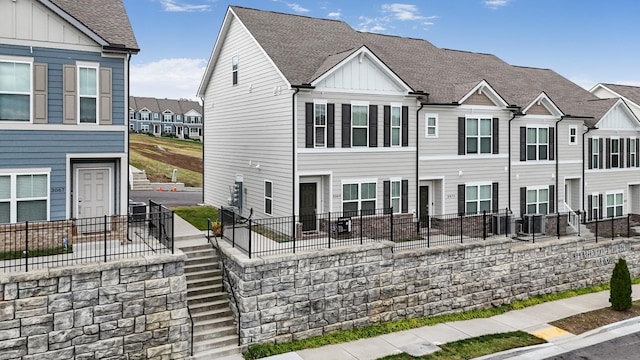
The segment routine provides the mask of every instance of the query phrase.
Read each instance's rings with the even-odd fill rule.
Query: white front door
[[[111,184],[111,168],[77,168],[76,197],[76,214],[78,218],[98,217],[111,214],[111,198],[110,194]]]

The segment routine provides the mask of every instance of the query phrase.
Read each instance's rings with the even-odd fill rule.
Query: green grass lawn
[[[200,230],[207,230],[208,226],[208,218],[210,218],[212,222],[218,221],[218,209],[214,207],[208,206],[185,206],[183,207],[178,207],[174,208],[175,214],[179,216]]]

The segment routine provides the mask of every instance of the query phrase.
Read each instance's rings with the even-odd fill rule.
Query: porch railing
[[[21,271],[70,265],[112,261],[119,259],[166,253],[173,253],[173,212],[161,206],[147,213],[124,216],[107,216],[43,222],[28,222],[9,224],[0,224],[0,271],[5,272]]]

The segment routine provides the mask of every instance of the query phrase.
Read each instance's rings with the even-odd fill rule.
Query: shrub
[[[629,271],[625,259],[620,258],[616,264],[613,271],[610,284],[610,296],[609,301],[612,305],[613,310],[624,311],[629,310],[632,306],[632,299],[631,280]]]

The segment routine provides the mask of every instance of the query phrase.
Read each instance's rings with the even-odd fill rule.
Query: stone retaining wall
[[[162,255],[96,264],[55,268],[24,273],[0,274],[0,359],[44,360],[65,359],[188,359],[191,327],[187,307],[187,290],[184,269],[185,255]]]
[[[632,276],[640,276],[640,239],[636,238],[603,242],[581,241],[571,238],[564,238],[532,243],[506,242],[502,239],[444,247],[392,252],[393,243],[385,241],[356,246],[250,259],[226,243],[221,242],[221,250],[227,254],[229,271],[236,285],[241,317],[241,343],[246,344],[257,342],[281,342],[321,335],[334,330],[360,327],[384,321],[459,312],[496,306],[537,295],[575,289],[608,282],[617,257],[624,257],[628,262]]]

